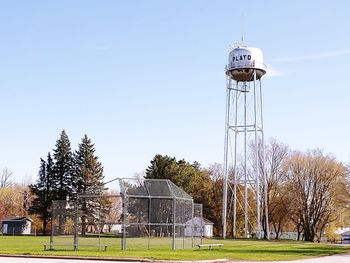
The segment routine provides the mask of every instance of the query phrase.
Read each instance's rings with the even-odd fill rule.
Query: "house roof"
[[[207,219],[203,217],[203,221],[205,224],[209,224],[213,225],[214,223]]]
[[[13,217],[8,217],[1,220],[2,222],[7,221],[20,221],[27,220],[31,222],[33,222],[33,220],[27,217],[21,217],[11,216]]]
[[[203,220],[204,225],[213,225],[214,223],[207,219],[202,217],[194,217],[194,218],[189,220],[188,222],[191,222],[193,220]]]
[[[350,236],[350,231],[346,231],[348,232],[344,232],[339,235],[343,236]]]

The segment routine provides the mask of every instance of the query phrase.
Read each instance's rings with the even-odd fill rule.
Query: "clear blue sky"
[[[350,111],[349,72],[350,50],[350,1],[107,1],[103,0],[87,1],[17,1],[2,1],[0,12],[0,123],[1,127],[0,146],[0,168],[7,167],[14,172],[15,180],[20,182],[26,178],[36,179],[40,158],[53,148],[62,129],[66,130],[75,149],[85,133],[95,142],[97,153],[104,165],[106,178],[130,177],[146,168],[154,155],[160,153],[199,162],[204,166],[223,160],[225,97],[225,78],[224,69],[227,59],[229,45],[239,40],[243,28],[246,43],[264,50],[265,62],[271,70],[270,76],[264,78],[265,118],[265,134],[288,144],[291,148],[302,150],[320,148],[346,163],[350,156],[350,127],[347,115]]]

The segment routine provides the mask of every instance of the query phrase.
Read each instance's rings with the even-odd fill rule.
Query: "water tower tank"
[[[226,67],[226,74],[234,80],[239,81],[254,81],[254,68],[256,71],[256,79],[260,79],[266,72],[266,67],[263,62],[263,54],[261,50],[257,48],[253,47],[248,47],[240,46],[231,50],[229,54],[228,64]]]

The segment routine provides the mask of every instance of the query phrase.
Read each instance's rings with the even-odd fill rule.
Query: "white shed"
[[[192,236],[192,230],[193,232],[193,236],[195,237],[199,237],[201,236],[209,238],[213,237],[213,222],[212,222],[207,219],[199,217],[194,217],[193,220],[194,221],[190,220],[186,223],[185,231],[184,235],[188,237],[191,236]],[[193,221],[193,225],[192,227],[192,223]]]
[[[2,224],[2,233],[5,235],[30,235],[31,233],[31,226],[33,221],[29,218],[25,217],[11,217],[1,220]]]
[[[341,240],[342,244],[350,244],[350,231],[345,232],[341,233]]]

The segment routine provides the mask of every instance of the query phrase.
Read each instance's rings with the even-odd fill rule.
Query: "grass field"
[[[204,249],[200,250],[191,248],[172,251],[170,247],[170,239],[166,239],[155,238],[151,240],[151,249],[147,248],[148,240],[141,238],[130,238],[127,242],[128,247],[126,251],[120,251],[120,239],[111,238],[102,240],[100,244],[108,244],[107,252],[98,250],[98,247],[86,246],[81,246],[78,251],[73,251],[71,246],[66,247],[62,246],[53,251],[43,251],[43,244],[49,244],[49,237],[44,237],[40,236],[36,237],[26,236],[22,237],[0,236],[0,254],[42,255],[59,255],[82,256],[125,258],[159,259],[178,260],[230,259],[245,260],[289,260],[321,256],[350,252],[350,247],[288,241],[268,241],[236,240],[204,239],[202,243],[223,243],[224,247],[220,249],[216,248],[211,250]],[[98,244],[98,240],[95,238],[80,239],[80,244]],[[67,239],[63,240],[55,240],[68,244],[72,244],[71,240]]]

